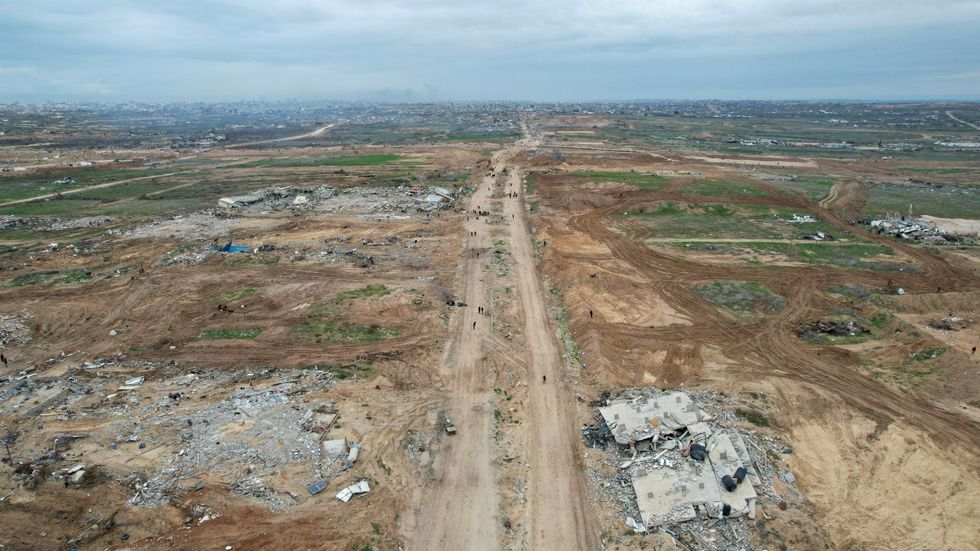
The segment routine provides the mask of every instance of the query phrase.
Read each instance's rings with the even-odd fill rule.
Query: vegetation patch
[[[381,283],[377,285],[369,285],[362,288],[344,291],[336,295],[333,300],[333,303],[338,304],[347,301],[364,298],[381,297],[390,294],[391,290]]]
[[[312,342],[323,344],[358,343],[376,342],[400,335],[400,330],[374,324],[367,326],[338,319],[342,313],[339,306],[349,301],[366,298],[386,296],[392,291],[384,285],[369,285],[365,287],[341,292],[328,302],[317,306],[307,320],[293,327],[289,336]]]
[[[765,427],[771,426],[769,420],[760,412],[753,409],[743,408],[736,408],[736,413],[740,418],[754,425]]]
[[[339,320],[327,320],[313,318],[297,325],[290,331],[290,336],[301,339],[322,344],[360,343],[377,342],[400,335],[400,330],[374,325],[366,326]]]
[[[215,296],[213,300],[217,302],[232,302],[246,298],[255,295],[259,290],[255,288],[245,288],[237,290],[229,291]]]
[[[861,216],[878,217],[888,213],[898,213],[907,214],[911,205],[914,216],[927,215],[950,218],[975,218],[980,209],[980,188],[975,185],[959,185],[910,182],[878,183],[871,188],[868,200],[860,212]]]
[[[716,281],[698,285],[693,288],[695,293],[718,307],[738,313],[772,313],[785,308],[785,302],[783,298],[777,295],[760,283],[753,281],[744,282],[736,281]]]
[[[214,329],[208,330],[201,334],[201,339],[210,340],[232,339],[241,340],[251,340],[257,337],[262,332],[262,328],[251,328],[247,329]]]
[[[690,195],[707,196],[722,196],[739,195],[751,197],[764,197],[768,195],[764,190],[752,184],[708,179],[698,179],[683,188],[682,193]]]
[[[920,270],[915,264],[873,260],[873,257],[895,255],[892,248],[874,243],[855,242],[843,243],[795,243],[742,241],[737,243],[711,242],[681,242],[676,245],[681,248],[714,253],[724,253],[736,255],[743,255],[747,253],[782,256],[793,261],[813,264],[832,265],[848,268],[864,269],[880,271],[899,271],[914,272]]]
[[[833,226],[816,216],[804,210],[739,203],[715,203],[656,201],[616,215],[617,219],[625,221],[639,231],[639,236],[648,237],[651,229],[655,238],[780,239],[804,239],[820,232],[828,239],[853,239],[853,234]]]
[[[943,355],[947,351],[947,347],[933,347],[921,351],[910,353],[909,358],[915,361],[921,362],[933,359]]]
[[[24,274],[13,278],[8,285],[11,287],[18,287],[38,284],[46,281],[53,276],[57,275],[60,272],[33,272],[35,273]]]
[[[596,183],[605,183],[610,182],[623,183],[647,189],[655,190],[661,188],[667,183],[668,179],[662,176],[632,172],[598,171],[580,171],[573,174],[577,176],[585,177]]]
[[[346,166],[372,166],[388,164],[403,159],[401,155],[389,153],[380,153],[378,154],[368,154],[322,157],[273,157],[234,165],[233,168],[274,167],[284,168],[301,167]]]

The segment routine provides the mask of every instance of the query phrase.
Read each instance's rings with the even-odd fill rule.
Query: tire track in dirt
[[[509,178],[510,190],[517,191],[517,197],[506,198],[504,205],[504,217],[511,215],[509,238],[521,307],[524,315],[530,409],[530,425],[528,499],[528,548],[533,549],[568,549],[585,550],[598,548],[593,516],[584,482],[584,466],[579,455],[573,398],[565,378],[565,369],[554,332],[550,326],[541,283],[535,265],[531,240],[525,220],[524,196],[520,170],[512,170]]]
[[[433,489],[426,492],[412,532],[405,538],[414,544],[411,549],[433,550],[462,549],[481,551],[490,551],[499,549],[497,485],[491,450],[493,407],[492,382],[480,363],[483,341],[490,338],[490,328],[486,317],[478,315],[476,306],[484,303],[489,266],[488,255],[476,256],[475,251],[490,246],[489,226],[474,217],[463,224],[466,234],[464,250],[459,269],[458,280],[463,282],[461,299],[471,306],[456,312],[451,329],[452,340],[446,348],[440,375],[449,398],[449,411],[457,429],[457,434],[444,440],[443,454],[435,466],[438,478]],[[470,209],[489,204],[490,194],[485,179],[470,198]]]
[[[959,273],[945,261],[913,247],[874,235],[849,225],[831,211],[807,205],[833,224],[868,240],[885,244],[915,259],[923,267],[920,273],[889,273],[825,267],[818,272],[806,267],[781,267],[778,271],[750,267],[709,265],[682,259],[653,250],[609,229],[608,216],[663,197],[655,192],[640,192],[605,206],[569,218],[569,227],[585,234],[606,246],[615,258],[650,276],[650,280],[670,306],[694,322],[694,326],[647,328],[612,323],[601,329],[607,339],[636,339],[721,345],[726,356],[741,362],[765,376],[789,377],[821,386],[843,397],[882,426],[896,420],[903,420],[925,431],[939,444],[959,444],[971,450],[980,449],[980,426],[959,414],[941,409],[923,400],[902,395],[836,361],[836,350],[802,344],[791,329],[823,311],[828,300],[821,293],[822,286],[835,283],[860,283],[879,288],[888,277],[907,289],[929,292],[941,280],[944,289],[977,290],[977,281]],[[752,326],[739,325],[720,316],[715,309],[694,294],[690,287],[697,282],[708,280],[752,280],[762,282],[786,298],[789,305],[785,310]],[[685,198],[717,202],[736,200],[746,202],[743,198]],[[787,200],[782,205],[798,206],[798,201]],[[772,198],[760,202],[773,202]]]

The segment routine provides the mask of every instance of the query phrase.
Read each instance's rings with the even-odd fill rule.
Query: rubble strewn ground
[[[66,548],[272,549],[539,548],[544,533],[567,549],[974,549],[980,490],[977,476],[978,300],[974,178],[980,168],[965,156],[932,158],[931,144],[876,144],[881,127],[913,121],[937,135],[935,117],[915,107],[831,106],[882,126],[846,126],[849,140],[866,132],[875,143],[836,148],[781,137],[759,138],[760,125],[820,127],[821,111],[783,105],[774,119],[765,104],[551,106],[384,106],[365,116],[358,105],[295,115],[289,124],[263,110],[254,123],[226,113],[214,129],[143,130],[123,163],[96,148],[67,147],[57,166],[43,167],[41,147],[0,147],[0,164],[21,169],[0,175],[0,191],[16,202],[0,209],[0,458],[0,545],[7,549]],[[99,141],[57,117],[34,113],[23,128],[55,128],[43,138]],[[938,185],[880,186],[867,182],[907,178],[908,173],[927,173]],[[901,219],[911,192],[919,218]],[[440,112],[447,128],[433,133],[431,118]],[[28,143],[41,134],[19,130]]]

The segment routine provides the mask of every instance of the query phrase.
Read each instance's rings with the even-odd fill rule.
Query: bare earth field
[[[2,549],[534,549],[977,549],[980,540],[980,359],[980,258],[975,237],[980,209],[980,159],[972,152],[867,153],[867,149],[756,148],[697,117],[570,113],[499,113],[490,129],[373,128],[321,119],[278,131],[242,131],[230,140],[117,148],[138,161],[69,167],[92,157],[82,148],[23,144],[46,136],[35,130],[6,133],[0,165],[26,169],[0,173],[0,381],[0,527]],[[646,389],[690,391],[749,441],[760,480],[754,514],[639,528],[633,461],[656,463],[653,451],[590,441],[598,412],[614,395]],[[802,132],[768,118],[751,132]],[[356,483],[370,491],[338,498]],[[959,142],[977,133],[956,127]]]

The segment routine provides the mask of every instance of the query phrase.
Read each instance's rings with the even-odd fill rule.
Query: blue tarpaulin
[[[246,246],[238,246],[232,245],[232,241],[229,241],[228,243],[219,249],[219,252],[229,252],[233,253],[246,252],[251,251],[251,248]]]

